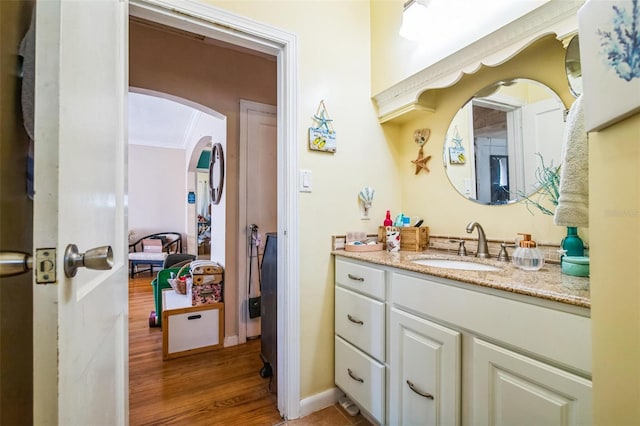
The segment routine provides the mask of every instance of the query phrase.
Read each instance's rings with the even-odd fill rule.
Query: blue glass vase
[[[565,256],[584,256],[584,245],[582,240],[578,235],[577,231],[577,227],[567,227],[567,234],[561,243],[561,248],[566,251]]]

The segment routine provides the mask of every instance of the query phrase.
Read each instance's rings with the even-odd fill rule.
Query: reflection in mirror
[[[465,197],[483,204],[500,205],[516,201],[521,198],[518,194],[533,194],[537,188],[536,170],[540,165],[539,153],[546,165],[559,165],[564,127],[564,106],[558,96],[550,89],[541,83],[525,79],[514,79],[495,83],[481,90],[459,110],[453,119],[446,134],[444,146],[444,162],[449,180],[456,190]]]
[[[572,38],[567,47],[565,58],[565,67],[569,86],[572,94],[577,97],[583,93],[582,84],[582,78],[579,42],[578,36],[577,35]]]

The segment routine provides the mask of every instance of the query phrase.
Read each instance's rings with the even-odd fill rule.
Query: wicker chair
[[[152,275],[154,266],[161,269],[164,268],[165,261],[169,255],[174,254],[182,253],[182,234],[175,232],[162,232],[147,235],[130,244],[129,250],[130,275],[132,279],[136,273],[149,271]],[[138,269],[142,265],[147,265],[149,269]]]

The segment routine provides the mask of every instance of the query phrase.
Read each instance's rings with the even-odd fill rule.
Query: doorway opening
[[[129,97],[129,233],[137,236],[166,231],[179,232],[183,235],[185,252],[193,254],[204,251],[211,256],[211,250],[198,244],[208,225],[198,218],[199,213],[210,220],[212,210],[207,207],[209,201],[207,183],[208,158],[214,141],[226,145],[226,117],[216,111],[188,100],[160,92],[131,87]],[[216,229],[223,231],[216,234],[218,251],[215,259],[224,265],[224,216],[217,212]],[[203,157],[207,158],[206,170],[199,169]],[[191,193],[197,195],[193,201],[184,195]],[[210,230],[208,241],[212,242]]]
[[[295,36],[272,27],[251,21],[210,6],[195,4],[183,5],[169,9],[143,0],[132,0],[130,4],[130,16],[173,28],[175,32],[186,32],[185,37],[205,38],[214,44],[225,43],[234,45],[236,49],[248,49],[259,55],[268,55],[277,62],[276,81],[276,91],[278,111],[277,122],[277,205],[278,217],[277,232],[280,237],[277,242],[278,252],[277,278],[278,284],[277,304],[283,308],[278,311],[277,319],[278,339],[278,360],[281,367],[274,378],[278,384],[278,408],[283,417],[290,419],[299,417],[300,407],[299,311],[298,256],[298,228],[297,194],[295,183],[297,176],[296,118],[297,44]],[[206,68],[207,75],[211,76],[214,68]],[[130,72],[132,83],[135,76]],[[234,126],[229,125],[229,129],[235,130]]]

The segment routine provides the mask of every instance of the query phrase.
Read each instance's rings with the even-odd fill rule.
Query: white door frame
[[[298,78],[297,39],[295,35],[212,6],[184,0],[130,0],[130,14],[145,19],[192,32],[254,50],[277,56],[277,122],[278,156],[277,184],[278,188],[278,247],[279,259],[277,271],[279,292],[278,297],[278,409],[285,419],[294,419],[300,416],[300,333],[298,229],[297,171],[298,165],[296,137],[297,131],[297,82]]]

